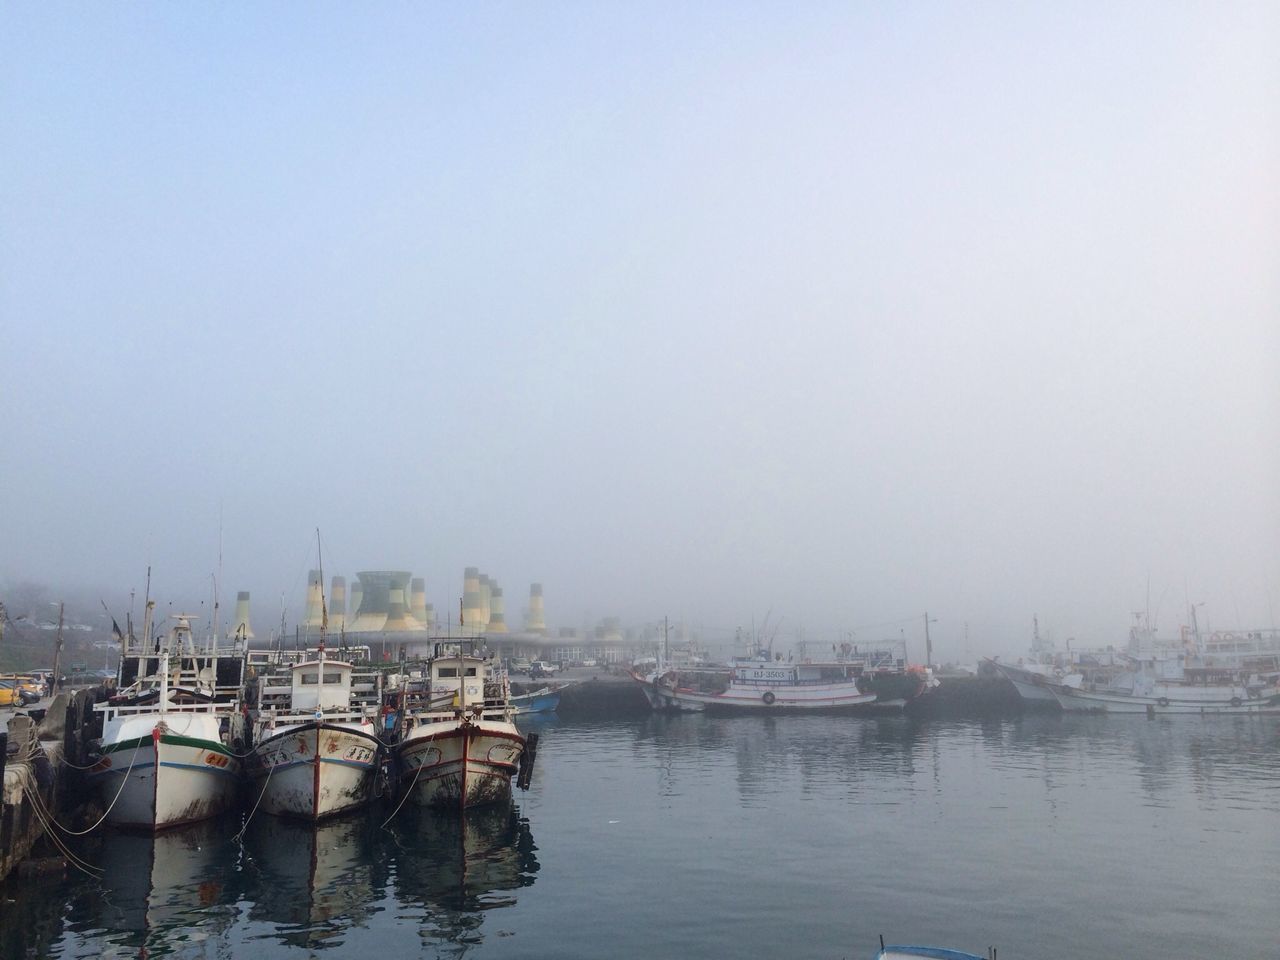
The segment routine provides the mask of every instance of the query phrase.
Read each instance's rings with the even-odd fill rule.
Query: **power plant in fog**
[[[554,631],[548,629],[542,583],[530,584],[528,602],[519,625],[508,624],[505,592],[497,579],[474,566],[464,568],[461,596],[451,614],[448,605],[440,616],[427,598],[426,580],[404,570],[361,571],[348,583],[346,576],[333,575],[326,596],[320,570],[309,570],[303,616],[295,629],[295,642],[315,643],[323,631],[333,643],[370,647],[371,655],[381,658],[430,654],[431,640],[449,636],[485,636],[489,647],[503,656],[556,661],[595,660],[612,663],[625,658],[637,640],[651,646],[651,641],[623,630],[617,618],[604,618],[592,630],[562,627]],[[255,636],[249,621],[249,592],[238,593],[233,631],[249,641]]]

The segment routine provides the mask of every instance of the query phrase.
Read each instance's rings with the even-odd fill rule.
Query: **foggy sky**
[[[392,567],[424,576],[437,609],[456,610],[464,565],[478,565],[504,585],[511,624],[540,580],[552,624],[679,617],[724,633],[766,615],[816,641],[897,633],[878,626],[931,611],[940,659],[984,652],[1025,650],[1034,613],[1059,640],[1116,644],[1148,598],[1163,630],[1175,630],[1189,601],[1212,628],[1267,626],[1280,596],[1280,8],[1273,4],[976,4],[306,5],[6,5],[0,13],[0,330],[3,334],[0,579],[90,585],[119,603],[151,567],[162,600],[204,598],[221,563],[223,591],[253,590],[258,632],[271,628],[282,600],[298,615],[320,527],[327,574]]]

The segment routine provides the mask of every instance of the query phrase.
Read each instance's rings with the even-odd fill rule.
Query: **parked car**
[[[543,661],[535,661],[531,663],[528,673],[531,679],[551,678],[556,672],[553,664]]]
[[[9,706],[18,706],[22,703],[16,681],[9,679],[0,679],[0,707]]]
[[[527,658],[519,657],[514,657],[510,659],[508,667],[509,672],[513,674],[524,673],[528,673],[531,667],[531,663]]]

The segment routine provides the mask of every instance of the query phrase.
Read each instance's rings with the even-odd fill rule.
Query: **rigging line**
[[[258,798],[253,808],[243,824],[241,829],[235,836],[231,838],[231,842],[237,842],[242,843],[244,835],[264,796],[268,785],[273,774],[276,765],[272,764],[268,769],[268,773]]]
[[[388,818],[381,824],[381,828],[386,828],[391,821],[397,815],[407,799],[412,794],[422,770],[426,766],[425,762],[421,762],[416,770],[414,778],[408,790],[405,791],[399,803],[396,808]]]

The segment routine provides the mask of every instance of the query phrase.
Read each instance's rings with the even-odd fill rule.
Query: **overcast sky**
[[[435,605],[455,609],[465,565],[478,565],[505,586],[509,622],[518,622],[531,580],[544,582],[549,621],[690,619],[712,634],[765,616],[821,642],[844,631],[917,637],[927,608],[942,658],[982,652],[1025,650],[1034,616],[1061,641],[1122,643],[1131,612],[1150,604],[1163,632],[1176,630],[1190,601],[1214,628],[1273,625],[1280,589],[1280,6],[1273,3],[731,4],[6,4],[0,11],[0,427],[0,580],[91,586],[118,604],[151,567],[162,601],[207,597],[220,556],[224,591],[253,590],[258,630],[270,629],[283,598],[296,616],[321,528],[326,574],[392,567],[425,576]]]

